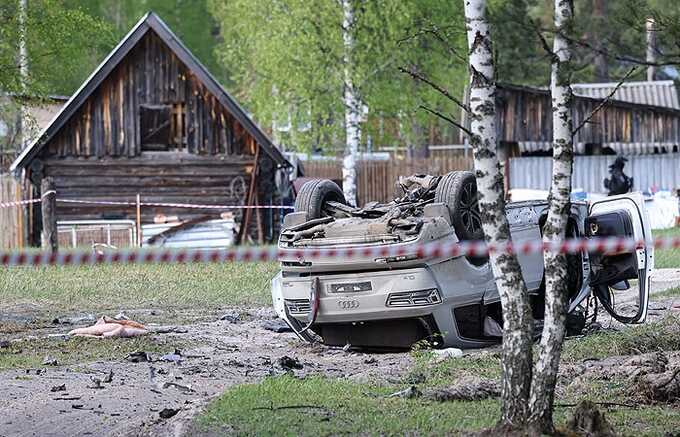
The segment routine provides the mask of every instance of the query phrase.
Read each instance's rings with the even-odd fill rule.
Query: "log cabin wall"
[[[252,173],[257,142],[204,85],[177,57],[153,31],[149,31],[83,103],[69,120],[45,146],[33,166],[34,177],[50,176],[54,178],[59,198],[120,201],[134,201],[138,192],[145,202],[172,202],[214,204],[245,204]],[[61,203],[57,205],[59,220],[117,218],[135,218],[135,207],[107,206],[77,206]],[[267,154],[260,153],[257,178],[259,198],[273,189],[276,166]],[[151,207],[142,209],[142,222],[151,222],[156,214],[177,215],[183,220],[207,214],[217,216],[219,212]],[[237,211],[237,220],[242,215]]]

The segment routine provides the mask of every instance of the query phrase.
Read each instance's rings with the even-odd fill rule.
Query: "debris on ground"
[[[231,311],[226,313],[219,318],[219,320],[226,321],[230,323],[237,323],[241,321],[242,321],[242,315],[237,311]]]
[[[658,374],[649,374],[641,376],[638,381],[638,392],[650,400],[664,402],[674,402],[680,399],[680,368]]]
[[[7,340],[0,340],[0,349],[5,348],[9,348],[11,346],[11,342]]]
[[[433,349],[432,352],[436,358],[436,361],[443,361],[450,358],[457,358],[463,356],[463,350],[456,348],[446,348],[444,349]]]
[[[180,363],[183,360],[181,352],[179,349],[175,349],[175,351],[161,356],[160,360],[163,361],[176,363]]]
[[[99,378],[92,376],[90,378],[92,382],[92,385],[88,385],[87,388],[96,389],[101,389],[105,388],[102,384],[102,380]]]
[[[461,378],[453,385],[449,387],[429,390],[423,394],[425,398],[441,402],[458,400],[473,401],[500,397],[500,388],[498,382],[494,380],[475,376],[467,376]]]
[[[159,416],[164,419],[168,419],[176,415],[180,410],[180,409],[169,408],[165,408],[159,412]]]
[[[59,385],[51,387],[50,391],[52,392],[65,391],[66,391],[66,384],[63,384]]]
[[[156,327],[147,327],[148,330],[156,334],[180,333],[187,333],[188,331],[187,327],[177,326],[158,326]]]
[[[131,353],[125,358],[130,362],[136,363],[143,362],[151,362],[152,360],[150,355],[148,352],[140,351],[136,351]]]
[[[129,320],[119,320],[105,316],[102,316],[94,325],[86,328],[73,329],[68,335],[94,337],[133,337],[143,335],[149,332],[145,326],[137,322]]]
[[[287,356],[281,356],[277,361],[278,366],[287,371],[294,369],[303,369],[303,365],[295,358]]]
[[[102,381],[102,382],[107,383],[111,383],[113,379],[114,374],[113,370],[109,370],[109,371],[106,375]]]
[[[42,362],[42,365],[57,366],[58,364],[58,360],[50,355],[47,355]]]
[[[292,329],[288,326],[286,322],[281,319],[276,319],[272,320],[267,320],[262,323],[262,327],[266,330],[272,331],[276,333],[292,332]]]
[[[416,398],[421,396],[422,394],[417,388],[416,386],[411,386],[406,389],[393,393],[387,396],[389,398],[396,398],[396,397],[400,398],[411,399]]]
[[[97,320],[94,314],[86,314],[86,315],[58,317],[53,319],[52,323],[56,325],[77,325],[81,324],[92,323]]]
[[[183,385],[173,382],[164,382],[161,388],[165,389],[171,387],[177,388],[180,391],[184,393],[190,393],[194,392],[194,391],[191,386]]]
[[[612,427],[606,419],[604,414],[599,411],[594,403],[590,401],[584,400],[579,403],[574,411],[573,415],[567,423],[567,434],[572,433],[575,435],[580,435],[604,437],[613,437],[617,435]]]

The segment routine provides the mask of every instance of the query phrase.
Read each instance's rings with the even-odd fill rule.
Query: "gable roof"
[[[14,172],[19,168],[26,168],[30,162],[70,119],[77,110],[118,65],[135,46],[149,31],[153,31],[219,101],[258,143],[269,156],[280,166],[290,166],[290,164],[279,150],[246,112],[189,50],[159,17],[153,12],[147,12],[110,53],[71,97],[61,110],[50,123],[30,145],[24,149],[10,167],[10,171]]]

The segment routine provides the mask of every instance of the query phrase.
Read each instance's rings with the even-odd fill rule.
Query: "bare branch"
[[[461,130],[469,136],[472,136],[472,132],[466,128],[462,125],[451,118],[439,112],[429,108],[424,105],[420,105],[419,108],[424,110],[448,122]]]
[[[415,70],[415,68],[408,70],[402,67],[398,67],[400,72],[405,73],[409,75],[413,78],[422,82],[428,85],[450,100],[454,102],[458,106],[464,110],[469,112],[470,111],[469,107],[462,102],[451,94],[448,90],[436,84],[426,77]]]
[[[540,41],[543,48],[550,57],[553,58],[556,56],[542,32],[540,27],[538,23],[532,20],[528,20],[534,32],[538,37]]]
[[[633,74],[637,69],[637,67],[632,67],[617,84],[614,88],[605,99],[600,102],[590,113],[576,128],[572,130],[572,136],[576,135],[577,132],[581,129],[603,108],[608,104],[613,96],[618,90],[625,82],[629,76]]]

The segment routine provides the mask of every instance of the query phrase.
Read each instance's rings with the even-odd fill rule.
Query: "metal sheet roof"
[[[640,104],[652,105],[677,109],[680,109],[680,102],[678,95],[677,88],[673,80],[666,80],[662,81],[647,81],[627,82],[621,85],[612,98],[617,100]],[[577,95],[594,98],[606,98],[616,87],[619,83],[613,82],[607,83],[590,83],[572,84],[573,93]]]

